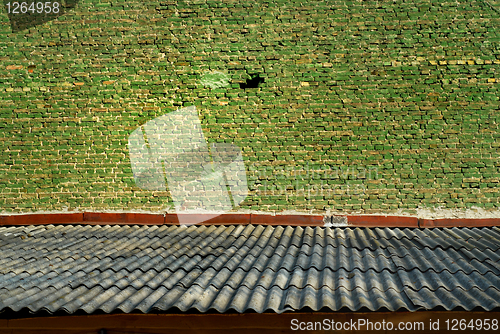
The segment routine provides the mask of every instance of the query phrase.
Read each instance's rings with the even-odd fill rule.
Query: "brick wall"
[[[492,210],[500,206],[500,15],[492,1],[319,1],[315,0],[197,1],[110,1],[84,0],[55,19],[14,33],[4,7],[0,19],[0,212],[29,212],[43,210],[166,210],[173,203],[168,192],[142,190],[135,186],[128,154],[127,137],[141,124],[184,106],[196,105],[208,142],[232,142],[243,150],[250,192],[240,208],[265,211],[299,210],[321,212],[327,210],[371,212],[413,211],[418,207],[466,208],[474,206]],[[227,85],[212,89],[201,80],[219,71],[228,77]],[[258,75],[263,81],[258,88],[244,88],[247,80]]]

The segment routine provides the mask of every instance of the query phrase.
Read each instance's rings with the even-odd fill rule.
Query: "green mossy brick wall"
[[[135,186],[128,154],[128,135],[141,124],[186,105],[196,105],[208,142],[231,142],[242,149],[248,174],[250,193],[239,209],[270,211],[291,210],[321,212],[326,210],[370,213],[402,211],[414,212],[417,207],[472,208],[497,209],[500,205],[500,14],[497,1],[320,1],[314,0],[196,1],[82,0],[66,14],[41,25],[13,34],[5,8],[0,16],[0,212],[25,212],[57,210],[166,210],[173,204],[168,192],[142,190]],[[228,86],[212,89],[199,83],[203,75],[217,70],[231,78]],[[260,87],[243,89],[239,85],[258,73],[264,80]]]

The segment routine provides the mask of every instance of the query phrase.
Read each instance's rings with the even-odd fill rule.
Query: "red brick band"
[[[130,224],[151,225],[160,225],[164,224],[179,225],[178,214],[117,213],[84,212],[86,213],[65,213],[43,214],[9,215],[0,216],[0,225],[29,225],[52,224],[87,224],[96,225],[115,224],[126,225]],[[343,223],[336,226],[361,227],[379,227],[422,228],[445,227],[475,227],[500,226],[500,218],[476,219],[420,219],[415,217],[401,216],[365,215],[349,215],[345,216],[333,216],[333,223],[339,218]],[[197,225],[228,225],[243,224],[266,225],[311,226],[324,226],[324,221],[329,222],[330,216],[325,220],[323,215],[276,215],[254,214],[223,214],[204,221]],[[185,214],[188,219],[184,216],[183,221],[189,223],[190,217],[194,223],[210,217],[203,214]]]

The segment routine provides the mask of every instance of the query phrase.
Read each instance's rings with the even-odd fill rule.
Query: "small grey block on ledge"
[[[325,220],[324,218],[325,226],[328,227],[344,227],[348,226],[348,221],[347,216],[331,216],[330,218],[330,222],[327,222],[326,218]]]

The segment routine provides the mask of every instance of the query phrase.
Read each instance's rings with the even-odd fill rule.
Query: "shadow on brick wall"
[[[46,2],[47,1],[38,0],[18,1],[4,0],[4,7],[9,19],[12,31],[14,33],[43,24],[65,14],[76,6],[79,0],[61,0]]]

